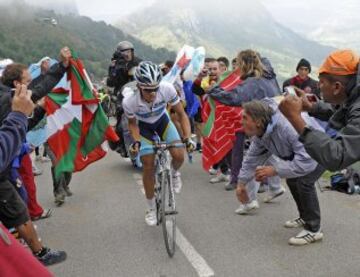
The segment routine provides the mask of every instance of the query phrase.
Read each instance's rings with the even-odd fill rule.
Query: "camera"
[[[209,70],[207,68],[203,68],[201,72],[202,75],[204,76],[208,76],[209,74]]]
[[[284,88],[284,94],[292,95],[293,96],[297,96],[294,86],[288,86]]]
[[[122,58],[122,56],[120,52],[119,51],[115,51],[113,55],[112,60],[118,60]]]
[[[308,101],[313,102],[317,102],[318,101],[318,97],[317,99],[316,95],[310,93],[306,93],[306,99],[307,97]]]

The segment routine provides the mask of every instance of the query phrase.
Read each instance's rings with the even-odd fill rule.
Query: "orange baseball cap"
[[[323,73],[340,76],[356,74],[357,73],[360,59],[358,55],[354,51],[350,50],[338,50],[333,52],[328,56],[323,64],[319,70],[319,74],[323,74]]]

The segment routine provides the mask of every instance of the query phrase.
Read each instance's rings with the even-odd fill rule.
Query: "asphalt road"
[[[54,214],[50,219],[37,223],[42,240],[50,247],[67,251],[68,257],[67,262],[49,268],[57,276],[96,276],[153,277],[230,276],[265,277],[298,276],[305,277],[360,276],[360,197],[331,192],[319,193],[322,215],[322,225],[325,236],[322,242],[302,247],[290,247],[287,242],[290,237],[296,234],[299,230],[289,230],[282,227],[285,221],[297,216],[294,202],[288,192],[272,204],[262,204],[259,210],[253,215],[243,216],[236,215],[234,211],[238,205],[233,192],[225,192],[222,184],[210,184],[208,175],[201,168],[199,153],[195,155],[193,164],[183,165],[182,176],[184,185],[181,195],[177,197],[178,214],[177,223],[180,233],[177,251],[174,258],[168,258],[164,245],[161,227],[147,227],[144,221],[145,200],[136,178],[141,172],[134,170],[127,161],[123,160],[116,153],[109,153],[106,158],[89,167],[86,171],[75,174],[71,186],[74,194],[61,208],[55,208]],[[49,164],[40,164],[45,173],[37,178],[39,201],[46,207],[54,207]]]

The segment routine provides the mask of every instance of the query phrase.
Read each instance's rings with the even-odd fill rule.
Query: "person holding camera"
[[[127,41],[121,41],[117,46],[116,50],[112,57],[110,67],[109,65],[108,73],[107,86],[114,88],[114,94],[117,95],[125,84],[129,83],[133,79],[130,73],[133,68],[138,66],[141,61],[142,60],[135,56],[135,52],[134,47],[132,43]]]
[[[113,88],[113,94],[116,98],[116,115],[117,121],[116,125],[115,130],[117,134],[120,138],[119,142],[114,143],[109,141],[109,145],[111,149],[118,152],[123,157],[127,157],[128,155],[125,145],[124,140],[122,122],[122,117],[124,113],[122,106],[123,95],[121,93],[124,86],[130,82],[134,81],[133,74],[134,70],[138,65],[141,61],[135,54],[134,46],[131,42],[127,41],[121,41],[117,46],[115,53],[113,55],[108,71],[107,86]]]
[[[360,131],[359,127],[360,123],[360,69],[359,64],[360,58],[357,53],[350,50],[336,50],[327,57],[319,70],[319,86],[324,100],[314,103],[310,102],[306,96],[306,92],[302,90],[296,89],[296,95],[289,95],[281,102],[279,107],[281,111],[300,135],[299,139],[304,145],[306,151],[312,158],[328,170],[335,171],[344,169],[352,165],[360,160],[360,151],[358,146],[360,138]],[[308,126],[301,115],[303,111],[309,112],[310,115],[318,119],[329,122],[329,126],[338,131],[335,137],[331,137]]]
[[[204,102],[203,101],[202,97],[206,94],[207,90],[211,87],[211,85],[215,84],[220,76],[220,73],[218,69],[218,62],[213,58],[206,58],[204,66],[202,70],[198,76],[194,81],[191,89],[193,93],[199,97],[200,103]],[[196,150],[202,153],[202,131],[203,127],[202,112],[202,103],[194,117],[195,125],[195,129],[197,140],[197,145]],[[211,70],[212,64],[214,69],[215,70]]]
[[[285,92],[286,88],[290,86],[296,87],[300,89],[305,91],[306,93],[316,95],[317,98],[320,99],[320,92],[318,84],[318,82],[310,77],[309,75],[311,72],[311,65],[309,61],[305,59],[301,59],[298,64],[296,68],[297,75],[287,80],[283,83],[283,92]]]

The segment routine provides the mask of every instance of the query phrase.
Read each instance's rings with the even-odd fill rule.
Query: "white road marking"
[[[177,245],[194,268],[200,277],[210,277],[215,276],[214,272],[210,267],[205,260],[196,250],[191,244],[184,236],[179,229],[180,228],[176,228],[176,243]]]
[[[196,250],[186,238],[182,233],[178,227],[176,229],[176,243],[179,248],[183,253],[192,266],[196,271],[199,277],[211,277],[216,276],[214,272],[204,259]],[[133,178],[135,179],[136,183],[143,194],[145,194],[142,181],[142,175],[135,173],[137,174],[133,174]]]
[[[141,191],[143,195],[145,195],[145,191],[143,186],[142,177],[140,174],[136,173],[134,175],[133,173],[134,180],[135,178],[136,183],[139,187],[139,188]]]

